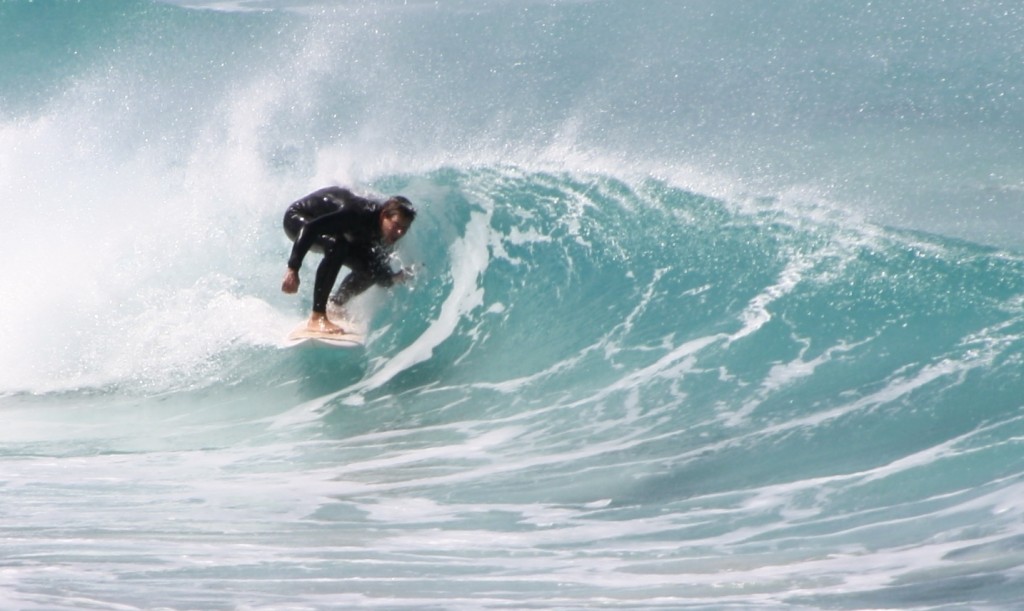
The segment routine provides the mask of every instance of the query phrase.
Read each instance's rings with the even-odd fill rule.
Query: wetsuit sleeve
[[[302,226],[297,235],[287,264],[290,269],[298,271],[301,267],[304,258],[319,236],[324,235],[336,236],[338,244],[346,241],[340,236],[351,223],[351,213],[343,209],[309,221]]]
[[[394,278],[395,274],[392,270],[391,265],[391,256],[389,251],[383,248],[375,248],[368,266],[371,274],[377,284],[388,288],[394,284]]]
[[[305,224],[299,231],[294,242],[287,265],[291,269],[297,271],[301,269],[302,261],[312,246],[318,234],[314,231],[310,231],[309,224]]]

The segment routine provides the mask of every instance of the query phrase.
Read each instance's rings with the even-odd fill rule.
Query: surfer
[[[343,329],[328,319],[326,312],[328,297],[343,264],[351,270],[330,298],[332,304],[340,306],[375,284],[387,287],[407,279],[407,270],[391,271],[390,258],[395,243],[405,235],[416,216],[416,211],[408,199],[402,196],[394,196],[382,202],[360,197],[341,187],[328,187],[314,192],[291,204],[285,212],[283,224],[286,235],[294,242],[282,284],[282,292],[295,294],[299,286],[299,271],[306,253],[311,250],[324,255],[316,271],[312,310],[307,326],[309,330],[342,334]]]

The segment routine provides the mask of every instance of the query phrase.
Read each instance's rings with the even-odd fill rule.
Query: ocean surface
[[[1004,609],[1024,607],[1024,11],[1018,2],[702,0],[338,0],[9,0],[0,2],[0,231],[0,608],[13,610],[642,609]],[[298,296],[279,291],[290,246],[279,224],[287,203],[332,183],[372,196],[406,194],[421,211],[394,264],[416,266],[410,284],[366,292],[351,309],[371,327],[365,351],[283,349],[280,341],[308,312],[317,256],[307,257]]]

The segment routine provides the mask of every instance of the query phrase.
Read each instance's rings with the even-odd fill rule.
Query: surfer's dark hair
[[[417,212],[410,201],[405,197],[400,195],[396,195],[385,201],[381,209],[381,215],[388,216],[399,215],[411,221],[415,219]]]

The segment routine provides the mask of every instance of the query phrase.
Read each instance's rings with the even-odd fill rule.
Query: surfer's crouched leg
[[[339,308],[356,296],[364,292],[374,284],[374,278],[366,274],[353,271],[345,277],[330,299],[331,305]]]
[[[308,330],[329,333],[345,333],[344,329],[330,320],[327,315],[326,308],[331,289],[340,271],[344,257],[338,255],[338,251],[343,249],[334,248],[327,251],[325,255],[317,269],[316,278],[313,293],[313,310],[307,325]]]

